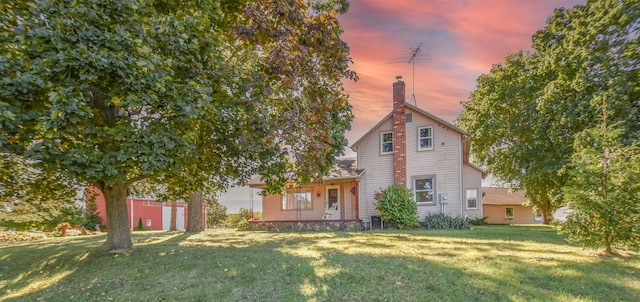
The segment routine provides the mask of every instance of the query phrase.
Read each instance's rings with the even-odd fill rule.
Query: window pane
[[[418,191],[420,192],[416,192],[416,202],[433,202],[433,192],[431,191]]]
[[[420,145],[420,149],[428,149],[432,148],[432,139],[430,138],[423,138],[419,140]]]
[[[432,128],[428,127],[430,128],[420,128],[420,138],[428,138],[432,136],[431,132],[432,130]]]
[[[507,220],[513,220],[514,218],[514,208],[510,207],[507,207],[505,212]]]
[[[383,143],[382,148],[383,146],[383,148],[382,152],[384,153],[393,152],[393,144],[391,143]]]
[[[425,179],[414,179],[414,185],[415,201],[418,202],[434,203],[433,178],[427,178]]]
[[[431,190],[432,188],[432,179],[416,179],[415,182],[415,186],[416,190]]]
[[[467,206],[467,208],[477,208],[477,190],[475,189],[468,189],[470,190],[466,190]]]
[[[386,132],[381,134],[381,152],[384,153],[392,153],[393,151],[393,132]]]
[[[389,133],[384,133],[382,134],[383,142],[392,142],[393,140],[393,133],[391,132],[387,132]]]

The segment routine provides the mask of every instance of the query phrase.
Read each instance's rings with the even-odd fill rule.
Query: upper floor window
[[[429,150],[433,149],[433,127],[422,127],[418,129],[418,149],[421,150]]]
[[[413,189],[414,190],[415,202],[420,203],[428,203],[432,204],[435,202],[434,197],[434,178],[430,177],[422,177],[418,178],[414,178]]]
[[[381,135],[381,154],[388,154],[393,153],[393,132],[382,132]]]

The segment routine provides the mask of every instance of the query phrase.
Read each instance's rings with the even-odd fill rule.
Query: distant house
[[[517,191],[510,194],[509,189],[505,188],[483,187],[482,189],[484,197],[483,200],[483,210],[484,214],[487,218],[486,222],[490,224],[535,224],[542,223],[542,217],[539,211],[534,211],[532,206],[523,206],[526,200],[522,191]]]
[[[443,213],[452,216],[478,218],[483,217],[481,182],[487,173],[469,162],[469,141],[467,132],[418,107],[405,102],[405,83],[399,78],[393,85],[393,110],[350,147],[357,153],[357,158],[338,159],[331,171],[320,183],[290,188],[285,195],[271,195],[263,197],[263,222],[254,224],[266,224],[276,229],[286,225],[285,229],[307,228],[326,229],[331,221],[335,225],[347,222],[363,222],[364,227],[374,227],[380,223],[374,197],[376,193],[392,184],[403,184],[412,190],[414,199],[418,207],[419,219],[423,220],[428,214]],[[260,188],[264,186],[258,177],[249,182],[251,187]],[[307,222],[319,222],[311,226]]]

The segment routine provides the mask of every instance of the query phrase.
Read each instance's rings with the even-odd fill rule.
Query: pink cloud
[[[527,1],[497,0],[428,1],[412,0],[372,0],[368,1],[351,1],[350,11],[339,19],[344,29],[343,39],[349,44],[355,64],[351,67],[359,74],[360,79],[357,83],[345,82],[345,88],[349,94],[355,118],[352,130],[347,135],[351,142],[356,140],[391,110],[391,86],[397,75],[402,75],[407,85],[407,100],[409,102],[415,79],[415,93],[418,106],[446,120],[453,121],[462,109],[460,102],[466,100],[475,87],[475,81],[478,76],[489,71],[492,65],[501,62],[506,55],[530,48],[532,35],[543,26],[555,7],[571,7],[576,4],[583,4],[585,0],[567,0],[555,1],[549,0]],[[410,64],[404,63],[389,64],[410,54],[410,47],[414,47],[423,42],[422,60],[416,63],[414,75]]]

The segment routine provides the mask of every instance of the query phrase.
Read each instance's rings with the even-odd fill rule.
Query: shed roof
[[[522,205],[526,200],[522,191],[517,191],[510,193],[508,188],[484,187],[483,186],[482,190],[484,194],[482,201],[483,204],[492,205]]]

